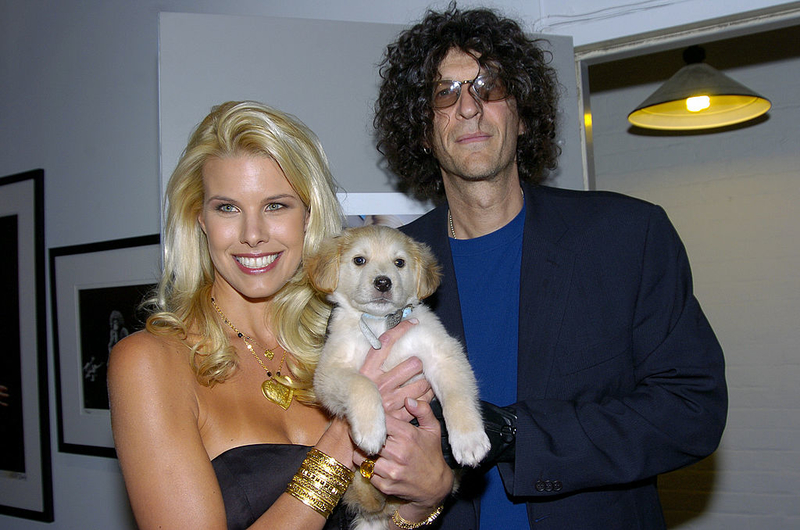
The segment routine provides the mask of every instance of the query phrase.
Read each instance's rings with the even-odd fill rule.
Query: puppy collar
[[[377,350],[381,349],[381,344],[378,338],[369,327],[366,321],[367,318],[371,319],[384,320],[388,329],[394,328],[403,320],[407,319],[411,314],[413,307],[411,304],[394,312],[381,316],[374,315],[367,313],[362,313],[361,317],[359,321],[359,326],[362,332],[372,347]]]

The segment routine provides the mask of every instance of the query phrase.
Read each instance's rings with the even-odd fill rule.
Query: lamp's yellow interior
[[[712,128],[736,124],[755,118],[767,112],[771,107],[771,103],[766,99],[749,95],[745,96],[735,95],[711,95],[709,99],[707,108],[696,111],[690,111],[687,107],[687,100],[683,99],[665,102],[636,110],[628,116],[628,121],[634,125],[645,128],[669,130],[686,130]]]

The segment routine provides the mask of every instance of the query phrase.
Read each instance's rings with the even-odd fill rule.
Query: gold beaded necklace
[[[252,355],[266,372],[268,378],[261,385],[262,394],[270,401],[280,406],[285,410],[289,408],[293,399],[294,390],[285,384],[278,381],[273,377],[281,377],[281,372],[286,356],[286,351],[283,347],[283,355],[274,376],[271,371],[264,363],[256,352],[252,344],[255,340],[241,332],[234,325],[225,315],[216,303],[212,296],[211,301],[213,307],[227,325],[241,338]],[[274,350],[267,348],[263,354],[268,360],[272,360],[274,356]],[[287,375],[283,377],[290,385],[292,381]]]
[[[237,336],[243,340],[247,348],[255,357],[261,363],[260,359],[254,350],[253,343],[258,344],[256,340],[249,336],[239,331],[233,323],[229,320],[216,303],[214,298],[212,296],[211,303],[226,325],[227,324],[237,335]],[[270,348],[265,348],[263,354],[267,359],[272,360],[274,356],[274,351]]]
[[[448,219],[450,234],[452,239],[457,239],[454,228],[453,220],[452,217],[451,212],[448,208]]]

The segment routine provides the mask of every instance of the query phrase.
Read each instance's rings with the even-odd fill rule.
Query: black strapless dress
[[[228,530],[238,530],[247,528],[271,506],[283,492],[311,448],[306,446],[285,444],[257,444],[232,448],[213,459],[212,463],[222,492],[226,513]],[[347,530],[349,522],[345,516],[345,511],[340,503],[323,528],[327,530]]]

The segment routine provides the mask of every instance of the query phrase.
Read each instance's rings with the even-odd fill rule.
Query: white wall
[[[367,22],[404,23],[420,18],[428,2],[421,0],[282,1],[278,0],[2,0],[0,9],[0,176],[40,167],[45,168],[45,243],[47,248],[155,233],[159,227],[157,66],[158,11],[299,17]],[[783,3],[772,0],[659,0],[641,1],[583,0],[571,2],[510,0],[489,3],[525,20],[532,29],[572,35],[578,45]],[[56,452],[55,402],[51,360],[50,397],[56,528],[133,528],[116,461]],[[718,249],[705,259],[710,263],[729,252],[742,269],[724,271],[744,292],[737,298],[721,293],[709,309],[719,306],[711,321],[725,334],[725,346],[733,351],[761,349],[776,342],[775,332],[783,334],[786,318],[775,307],[791,308],[790,299],[779,290],[774,299],[747,290],[768,281],[772,273],[778,274],[778,256],[792,256],[790,246],[777,253],[782,240],[764,224],[755,227],[740,226],[754,246],[765,232],[775,251],[766,277],[755,263],[735,256],[736,250],[709,235]],[[764,204],[767,193],[777,199],[788,195],[784,168],[752,186],[754,196],[738,195],[740,202]],[[704,261],[690,236],[695,229],[706,231],[715,226],[728,235],[728,228],[689,217],[678,226],[689,241],[696,266]],[[43,529],[42,523],[0,515],[0,527],[11,530]],[[777,318],[745,335],[746,326],[754,326],[748,307],[755,303],[761,317],[775,312]],[[738,371],[753,370],[766,377],[753,379],[743,399],[770,381],[760,365],[747,367],[744,360]],[[723,272],[698,274],[698,290],[722,289],[716,284]],[[767,422],[778,425],[779,417],[746,416],[753,430]],[[753,167],[760,158],[744,141],[745,167]],[[796,369],[796,360],[784,352],[785,375]],[[764,444],[787,434],[771,429]],[[740,190],[753,181],[742,175],[736,183]],[[724,192],[714,203],[719,209],[727,204]],[[768,484],[770,489],[781,490],[781,484]],[[480,3],[463,0],[462,7]],[[668,210],[678,206],[668,200]]]

